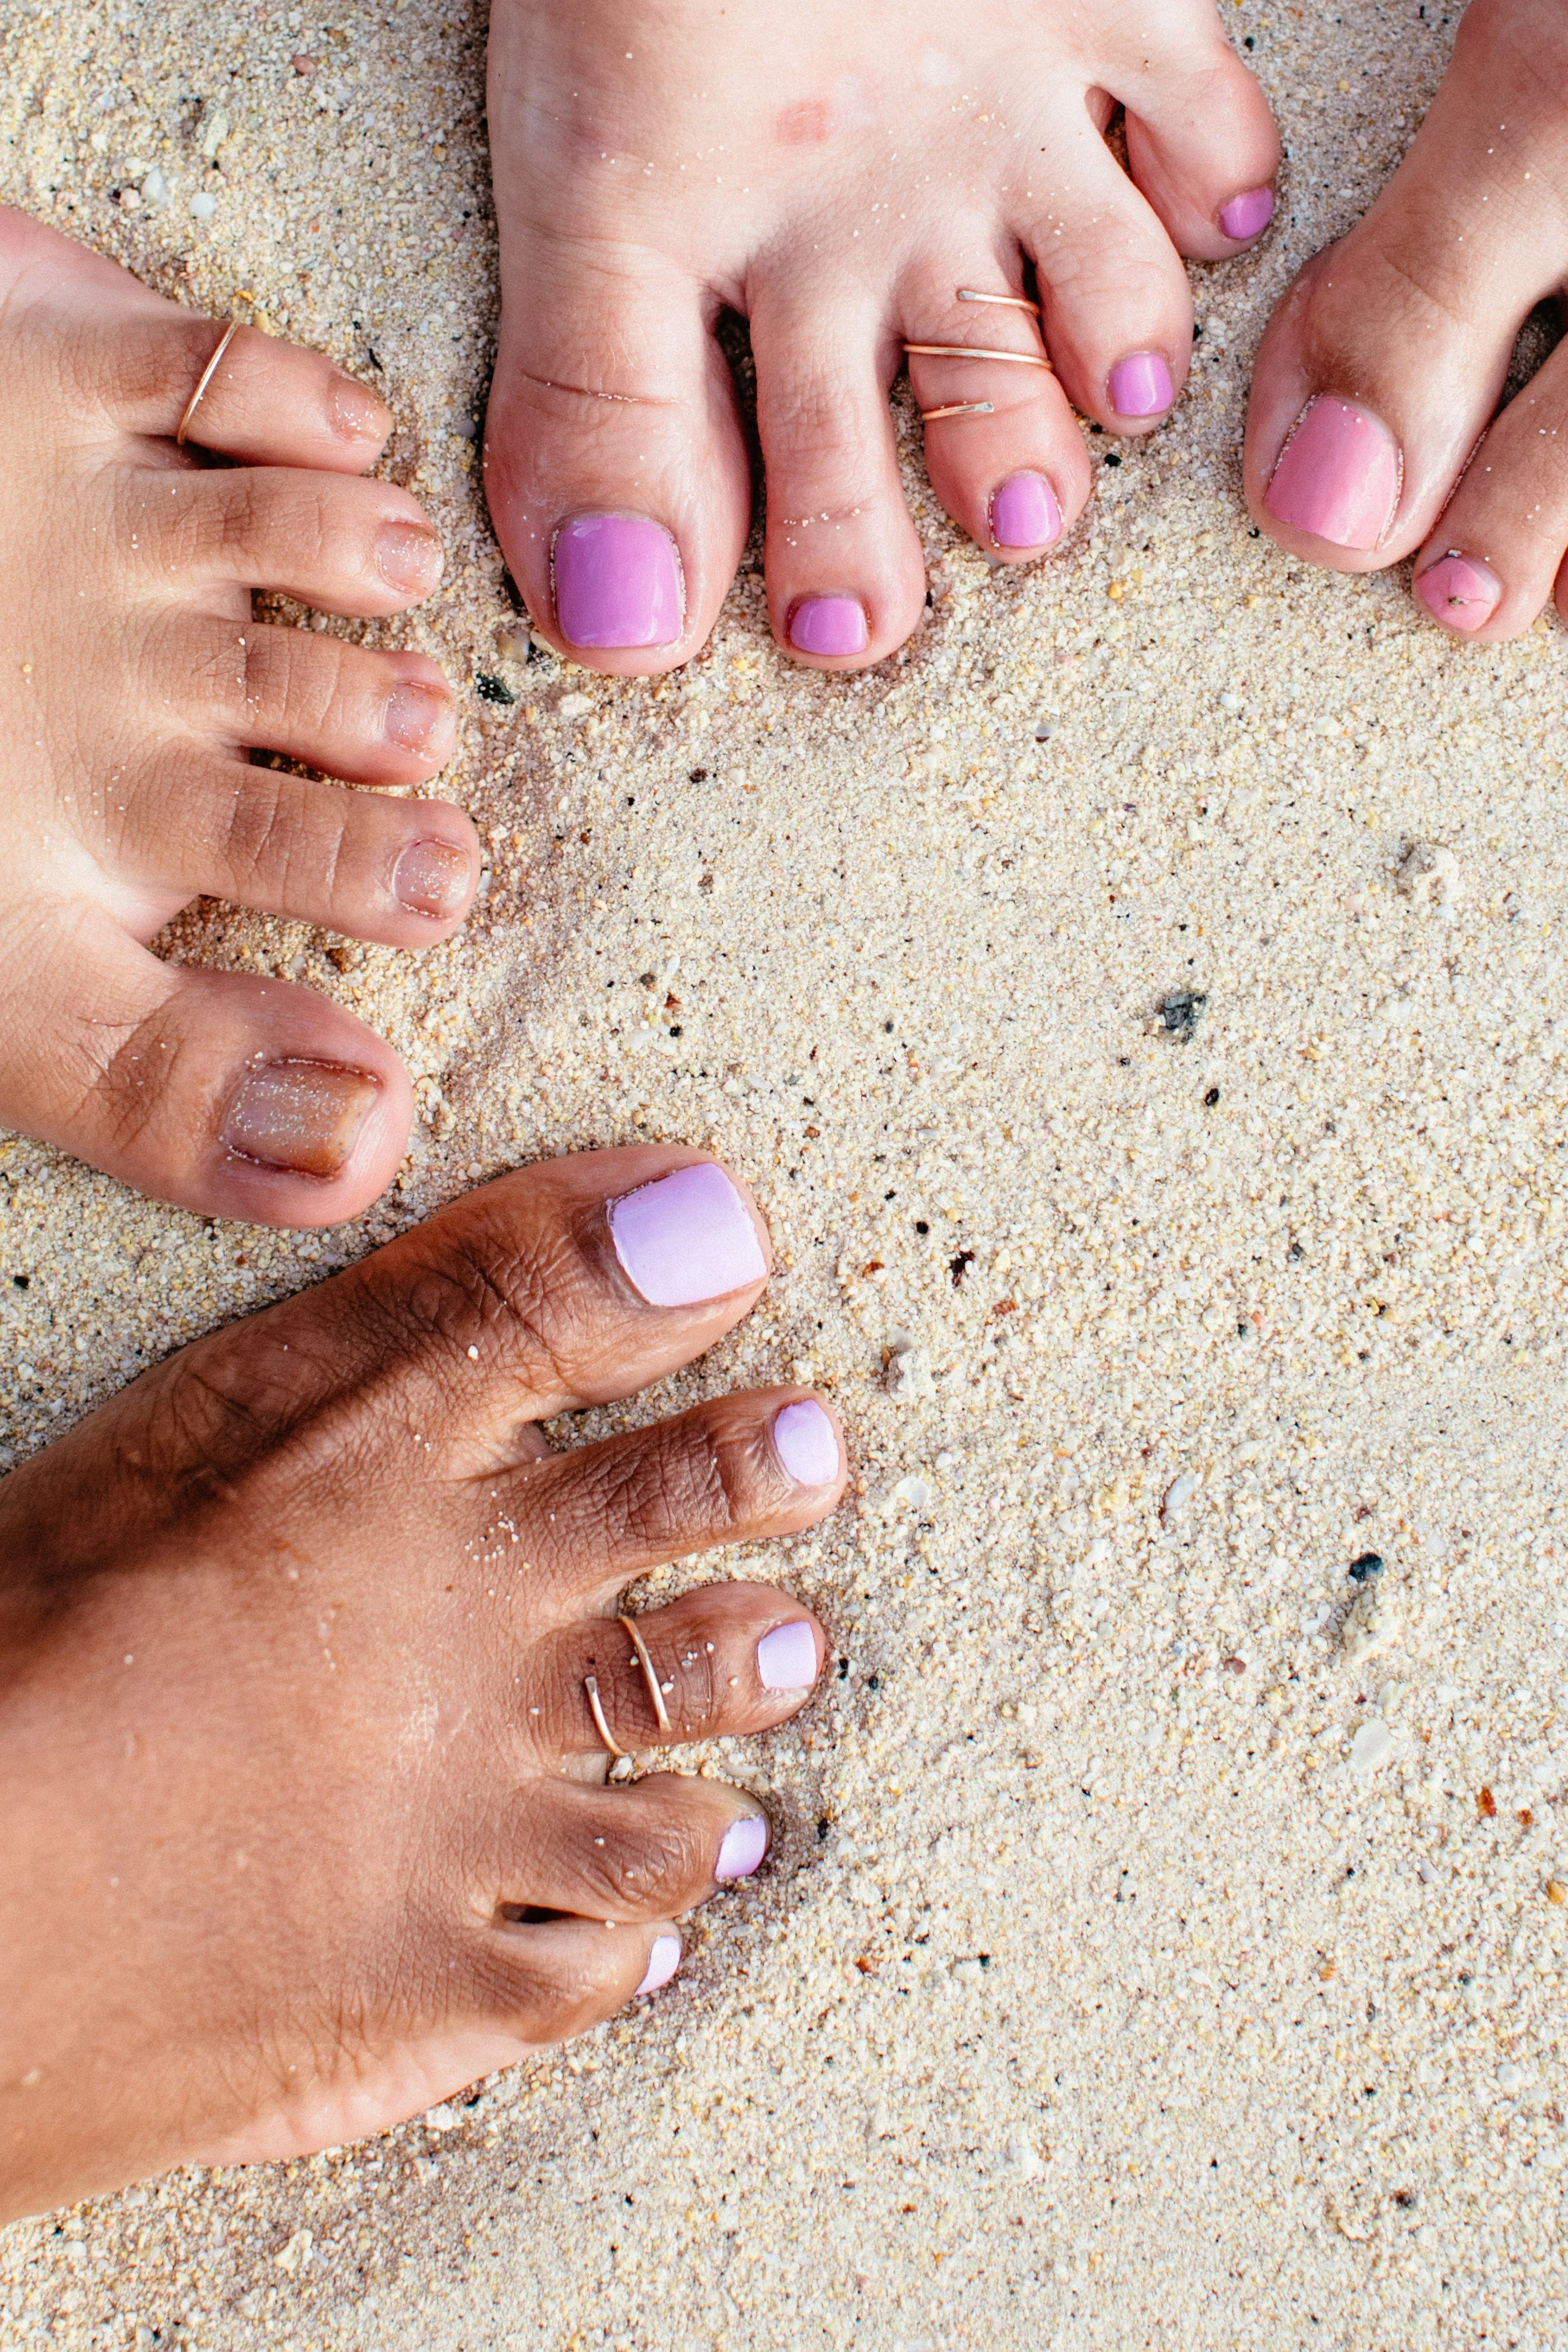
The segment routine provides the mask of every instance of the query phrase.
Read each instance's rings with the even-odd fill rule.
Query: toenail
[[[444,920],[455,913],[466,899],[470,886],[471,869],[468,855],[446,842],[422,839],[410,844],[399,856],[393,876],[394,896],[407,911]]]
[[[340,375],[335,378],[330,392],[328,410],[332,429],[346,438],[385,439],[392,419],[384,404],[374,394],[351,378]]]
[[[868,642],[868,628],[864,610],[858,599],[844,594],[805,598],[791,613],[788,627],[789,642],[796,650],[826,657],[847,657],[864,651]]]
[[[670,1932],[656,1937],[649,1957],[646,1973],[635,1991],[633,1998],[654,1992],[668,1982],[679,1968],[681,1957],[681,1944],[679,1937]]]
[[[774,1417],[772,1429],[773,1445],[789,1478],[800,1486],[825,1486],[837,1478],[841,1465],[838,1437],[830,1417],[815,1400],[805,1399],[784,1407]]]
[[[1237,194],[1222,207],[1218,215],[1219,225],[1226,236],[1235,241],[1245,241],[1260,234],[1272,219],[1276,206],[1276,198],[1272,188],[1263,186]]]
[[[250,1072],[234,1098],[221,1129],[221,1140],[232,1151],[259,1162],[324,1179],[337,1174],[349,1157],[381,1088],[376,1078],[345,1067],[300,1060],[277,1063]]]
[[[722,1169],[709,1161],[677,1171],[609,1203],[607,1213],[613,1244],[623,1270],[646,1302],[656,1307],[678,1307],[712,1300],[763,1280],[767,1266],[753,1222],[740,1193]]]
[[[1173,405],[1174,395],[1171,376],[1164,359],[1156,352],[1132,354],[1120,362],[1110,375],[1110,405],[1117,415],[1140,419],[1162,414]]]
[[[1418,575],[1414,583],[1416,594],[1433,615],[1449,627],[1466,633],[1477,631],[1488,622],[1502,599],[1503,586],[1489,568],[1452,550]]]
[[[374,552],[375,569],[384,583],[398,593],[423,594],[435,586],[442,570],[442,551],[437,533],[418,525],[403,521],[384,523],[377,537]]]
[[[396,686],[387,699],[383,728],[387,740],[399,747],[431,759],[443,760],[450,751],[456,736],[456,715],[451,698],[445,691],[411,684]]]
[[[815,1683],[819,1669],[816,1636],[811,1624],[802,1618],[776,1627],[759,1641],[756,1655],[757,1674],[763,1688],[771,1691],[807,1689]]]
[[[574,646],[585,648],[632,649],[668,646],[680,638],[684,615],[683,581],[678,548],[668,530],[647,517],[605,513],[577,517],[559,529],[552,553],[556,614],[563,635]]]
[[[769,1830],[766,1819],[760,1815],[746,1815],[734,1822],[724,1834],[714,1866],[715,1880],[721,1884],[732,1883],[753,1874],[762,1863],[769,1844]]]
[[[1061,513],[1049,483],[1037,473],[1021,472],[1009,477],[995,491],[991,504],[990,523],[993,541],[998,547],[1023,550],[1047,546],[1058,537],[1061,528]]]
[[[1305,407],[1281,454],[1264,500],[1267,512],[1277,520],[1347,550],[1364,551],[1377,548],[1390,527],[1402,487],[1402,458],[1398,444],[1383,422],[1366,411],[1336,396],[1318,395]]]

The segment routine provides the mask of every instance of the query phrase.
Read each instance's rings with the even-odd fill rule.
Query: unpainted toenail
[[[426,839],[409,844],[400,855],[393,876],[393,893],[403,908],[434,919],[448,919],[464,904],[471,886],[471,860],[466,852],[444,841]]]
[[[337,375],[331,383],[328,400],[328,415],[332,430],[345,438],[384,440],[392,420],[384,404],[366,388],[347,376]]]
[[[436,532],[410,521],[391,521],[383,525],[377,536],[374,551],[375,570],[384,584],[399,594],[424,595],[437,584],[442,569],[442,549]]]
[[[348,1160],[381,1087],[370,1075],[342,1066],[300,1060],[281,1062],[256,1069],[247,1076],[231,1105],[221,1129],[221,1140],[232,1151],[255,1161],[319,1178],[334,1177]]]
[[[456,737],[456,716],[451,698],[444,690],[405,683],[395,688],[388,698],[383,727],[387,740],[399,747],[433,760],[445,759]]]

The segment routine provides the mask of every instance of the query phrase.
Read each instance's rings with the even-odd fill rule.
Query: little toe
[[[1212,11],[1180,8],[1153,12],[1158,45],[1151,54],[1142,38],[1137,64],[1113,79],[1113,93],[1125,105],[1128,159],[1132,179],[1163,224],[1177,250],[1193,259],[1217,260],[1228,257],[1263,234],[1275,214],[1274,183],[1281,157],[1278,129],[1258,84],[1225,40]]]
[[[829,670],[854,670],[887,657],[910,637],[924,613],[925,576],[921,551],[900,483],[888,397],[898,347],[868,302],[845,299],[815,284],[792,292],[763,287],[752,312],[752,339],[757,371],[757,415],[767,481],[766,574],[770,619],[780,646],[805,665]]]
[[[1434,618],[1458,634],[1485,642],[1503,641],[1526,630],[1557,589],[1560,604],[1564,595],[1563,555],[1568,546],[1568,346],[1561,345],[1497,419],[1480,444],[1430,538],[1416,558],[1414,587],[1416,599]]]
[[[501,1830],[502,1852],[520,1857],[499,1874],[500,1908],[550,1910],[597,1920],[655,1925],[679,1917],[713,1895],[719,1885],[738,1884],[760,1867],[771,1842],[767,1816],[740,1791],[719,1780],[673,1774],[649,1775],[620,1788],[560,1779],[527,1784],[513,1804],[515,1827]]]
[[[1046,359],[1036,322],[1036,306],[1023,295],[1016,257],[1011,269],[978,248],[960,263],[922,268],[900,296],[908,345],[938,344],[962,351],[909,351],[910,381],[925,418],[925,458],[931,484],[951,517],[995,562],[1026,562],[1050,550],[1074,524],[1091,493],[1092,471],[1076,418]]]
[[[1187,276],[1157,215],[1115,163],[1096,131],[1089,145],[1086,129],[1070,150],[1073,169],[1062,173],[1061,210],[1037,214],[1017,226],[1021,240],[1034,260],[1041,293],[1045,345],[1068,393],[1079,411],[1121,435],[1152,431],[1173,407],[1185,379],[1192,347],[1193,309]]]
[[[500,542],[540,635],[582,667],[621,677],[659,674],[688,661],[708,638],[743,550],[751,516],[749,471],[728,368],[702,318],[695,286],[640,268],[605,284],[563,279],[552,247],[528,257],[508,248],[501,343],[485,428],[486,489]]]
[[[202,1214],[282,1225],[329,1226],[359,1213],[389,1184],[405,1150],[413,1109],[410,1085],[392,1047],[348,1013],[306,989],[256,977],[164,964],[142,949],[95,906],[53,904],[29,909],[30,940],[15,940],[0,988],[0,1117],[144,1192]]]
[[[169,677],[168,701],[195,734],[216,738],[232,746],[267,750],[305,761],[327,774],[381,785],[409,785],[427,782],[450,757],[458,732],[455,697],[437,664],[415,651],[387,653],[355,645],[327,634],[274,625],[237,626],[212,617],[195,622],[184,613],[174,615],[159,658]]]
[[[413,498],[396,485],[290,466],[138,475],[124,518],[125,552],[159,588],[239,586],[289,594],[321,611],[371,618],[400,612],[431,593],[442,575],[442,552],[438,537]]]

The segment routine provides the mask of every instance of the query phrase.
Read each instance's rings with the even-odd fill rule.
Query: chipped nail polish
[[[1452,550],[1417,576],[1414,583],[1415,593],[1433,616],[1450,628],[1470,634],[1485,625],[1502,599],[1503,586],[1488,566]]]

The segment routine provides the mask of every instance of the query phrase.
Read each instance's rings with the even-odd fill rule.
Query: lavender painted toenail
[[[266,1165],[321,1179],[335,1176],[350,1156],[380,1089],[374,1077],[345,1067],[300,1060],[281,1062],[256,1069],[247,1076],[232,1102],[221,1129],[221,1140],[231,1151]]]
[[[758,1675],[763,1688],[771,1691],[808,1689],[816,1680],[818,1670],[816,1637],[811,1624],[804,1619],[792,1621],[775,1628],[759,1641],[756,1655]]]
[[[797,1484],[808,1486],[826,1486],[837,1477],[841,1464],[837,1434],[828,1415],[816,1402],[807,1399],[783,1407],[773,1419],[772,1433],[774,1449],[787,1475]]]
[[[1391,525],[1402,487],[1402,456],[1397,442],[1383,422],[1358,405],[1333,396],[1319,395],[1307,404],[1281,454],[1265,498],[1266,510],[1277,520],[1343,549],[1368,552],[1378,546]]]
[[[1164,359],[1159,353],[1138,353],[1121,360],[1110,374],[1110,404],[1116,415],[1137,419],[1163,414],[1172,406],[1174,396],[1171,376]]]
[[[753,1874],[760,1865],[767,1851],[769,1841],[768,1824],[764,1817],[749,1815],[737,1820],[724,1834],[714,1866],[715,1880],[721,1884],[732,1883]]]
[[[848,657],[864,651],[869,640],[865,611],[858,600],[846,594],[808,598],[795,606],[789,619],[789,641],[796,650],[829,658]]]
[[[1414,584],[1416,594],[1433,615],[1448,626],[1466,634],[1479,630],[1489,621],[1503,597],[1502,584],[1488,567],[1452,550],[1419,575]]]
[[[570,644],[584,648],[631,649],[665,646],[679,641],[684,622],[683,581],[678,548],[669,532],[649,518],[622,514],[589,514],[563,524],[554,541],[552,563],[556,612],[561,631]]]
[[[1272,188],[1259,187],[1237,195],[1222,207],[1217,217],[1225,236],[1236,241],[1247,240],[1260,234],[1272,219],[1277,205]]]
[[[645,1300],[654,1307],[679,1307],[719,1298],[764,1279],[767,1266],[753,1222],[736,1187],[720,1166],[709,1161],[680,1169],[607,1204],[611,1237],[623,1270]]]
[[[656,1991],[669,1981],[679,1968],[681,1957],[681,1942],[678,1935],[663,1934],[656,1938],[651,1950],[646,1973],[635,1991],[634,1998]]]
[[[1010,477],[996,489],[992,501],[990,520],[993,541],[999,547],[1026,550],[1049,545],[1060,535],[1061,513],[1049,483],[1037,473],[1021,472]]]
[[[468,893],[471,864],[466,853],[445,842],[426,839],[411,843],[399,856],[393,876],[393,893],[403,908],[436,919],[447,919],[458,909]]]

